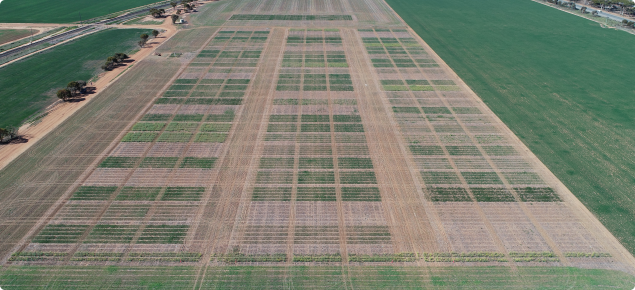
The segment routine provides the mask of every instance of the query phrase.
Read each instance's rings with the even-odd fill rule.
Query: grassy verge
[[[546,165],[599,219],[631,252],[635,252],[635,205],[632,194],[635,183],[635,158],[633,145],[635,141],[635,120],[632,83],[628,72],[635,64],[635,59],[628,57],[635,42],[635,37],[625,32],[602,28],[597,23],[530,1],[504,1],[500,0],[468,1],[451,0],[440,2],[400,0],[387,0],[397,13],[424,39]]]
[[[85,20],[104,15],[157,2],[159,0],[121,0],[99,1],[82,0],[76,1],[67,0],[57,1],[35,0],[28,1],[12,0],[5,0],[0,4],[0,8],[3,12],[0,16],[0,22],[15,23],[68,23],[80,21],[80,12],[81,14],[81,19]]]
[[[135,48],[139,35],[148,31],[135,29],[123,29],[121,30],[108,30],[90,35],[30,57],[22,61],[0,68],[0,99],[3,103],[0,107],[0,127],[9,126],[18,126],[28,117],[46,107],[56,100],[55,90],[66,86],[68,82],[76,80],[88,80],[101,71],[100,67],[107,57],[117,52],[128,52]]]
[[[340,266],[304,266],[286,267],[264,266],[225,266],[223,267],[209,267],[204,279],[198,283],[204,289],[274,289],[291,288],[296,289],[313,288],[343,289],[347,288],[360,289],[414,288],[421,289],[445,288],[456,289],[483,289],[516,287],[526,289],[602,289],[606,288],[630,289],[635,281],[635,277],[618,271],[581,269],[560,267],[519,267],[517,273],[506,267],[430,267],[352,266],[344,271]],[[33,266],[9,266],[0,273],[0,284],[9,289],[193,289],[199,268],[182,266],[172,267],[122,267],[118,266],[84,267],[73,266],[59,267]]]

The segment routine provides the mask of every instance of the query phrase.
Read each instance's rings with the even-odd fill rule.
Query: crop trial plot
[[[405,288],[421,287],[427,278],[472,271],[497,269],[506,280],[524,271],[560,271],[561,267],[618,270],[635,274],[634,259],[542,164],[450,70],[381,0],[351,1],[247,1],[227,2],[223,0],[203,5],[185,29],[178,32],[179,44],[171,43],[169,52],[183,53],[171,82],[161,84],[143,111],[137,111],[117,140],[108,140],[92,165],[74,169],[83,172],[61,181],[41,174],[32,175],[41,184],[54,183],[65,191],[53,197],[56,206],[23,233],[24,239],[0,248],[8,274],[14,266],[51,265],[88,271],[90,267],[108,267],[108,271],[158,270],[167,267],[184,270],[177,288],[252,286],[266,288],[279,280],[296,286],[309,280],[344,289],[358,285],[389,288],[399,282]],[[360,278],[363,272],[376,273],[377,285]],[[45,169],[56,172],[75,164],[66,163]],[[308,272],[324,274],[319,279],[307,278]],[[33,195],[49,191],[33,187]],[[51,156],[67,154],[54,151]]]

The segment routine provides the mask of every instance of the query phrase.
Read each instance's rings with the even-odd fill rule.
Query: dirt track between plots
[[[26,146],[0,152],[8,176],[0,177],[0,215],[6,227],[0,239],[0,256],[6,264],[95,265],[177,265],[181,263],[197,267],[198,281],[204,281],[208,268],[220,265],[339,265],[350,268],[361,264],[442,265],[565,266],[616,269],[635,274],[635,260],[454,73],[417,35],[405,26],[383,1],[338,1],[304,7],[300,0],[236,2],[237,12],[246,14],[261,12],[271,14],[288,8],[291,14],[336,13],[339,6],[354,17],[350,26],[334,25],[339,21],[271,20],[228,21],[224,26],[185,30],[161,51],[184,51],[182,58],[145,57],[174,34],[171,29],[162,41],[134,55],[135,65],[124,77],[115,78],[125,67],[101,77],[96,87],[103,92],[88,101],[60,106],[39,124],[24,131],[35,136]],[[25,259],[34,253],[48,253],[43,258]],[[26,152],[7,165],[9,156]]]

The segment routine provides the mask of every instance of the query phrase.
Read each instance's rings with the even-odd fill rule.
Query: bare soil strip
[[[232,150],[228,153],[220,167],[219,177],[213,190],[218,196],[217,205],[213,208],[209,207],[203,215],[202,219],[210,222],[201,225],[198,230],[203,233],[209,233],[207,240],[210,242],[204,252],[203,260],[206,264],[211,258],[213,253],[225,253],[229,244],[240,204],[249,201],[245,194],[246,179],[252,163],[258,159],[254,158],[256,148],[255,143],[262,126],[266,107],[273,97],[271,76],[275,74],[279,62],[280,52],[284,44],[285,30],[281,29],[274,29],[270,32],[268,44],[263,52],[263,59],[258,68],[251,93],[244,100],[245,104],[235,129],[238,133],[231,142]],[[204,279],[204,272],[198,275],[203,275],[199,281]]]
[[[381,101],[381,96],[376,88],[378,83],[372,74],[368,59],[364,58],[365,54],[355,32],[347,29],[343,31],[345,48],[353,69],[352,77],[358,97],[360,112],[364,121],[364,126],[367,130],[369,149],[374,160],[379,185],[383,188],[382,193],[386,194],[384,203],[393,219],[392,229],[397,231],[394,235],[401,244],[397,244],[397,252],[417,252],[421,250],[428,252],[438,252],[441,248],[438,244],[437,237],[441,236],[439,229],[435,230],[426,217],[429,213],[421,201],[420,186],[414,183],[415,178],[409,172],[402,170],[407,163],[402,150],[404,146],[394,141],[402,139],[394,134],[395,130],[386,114],[385,109]]]

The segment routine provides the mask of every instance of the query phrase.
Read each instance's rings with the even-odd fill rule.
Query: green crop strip
[[[83,243],[130,243],[133,239],[133,238],[139,227],[140,226],[130,225],[125,226],[115,225],[104,225],[100,224],[95,226],[86,239]]]
[[[121,141],[124,142],[151,142],[155,139],[158,134],[159,133],[147,132],[130,132],[123,137]]]
[[[294,173],[285,171],[258,171],[256,178],[256,184],[292,184],[293,174]]]
[[[381,197],[379,189],[375,187],[341,187],[342,197],[342,201],[358,201],[377,202],[381,202]]]
[[[116,200],[121,201],[129,200],[130,201],[140,201],[145,200],[150,201],[154,201],[159,193],[161,189],[160,187],[124,187],[118,195],[117,194]]]
[[[377,184],[376,178],[374,172],[370,171],[364,172],[340,172],[340,183],[345,184]]]
[[[254,187],[252,194],[252,201],[290,201],[291,197],[291,187]]]
[[[299,171],[298,174],[298,184],[333,184],[335,181],[334,173],[331,171],[326,172],[320,171]]]
[[[171,262],[176,263],[193,262],[199,262],[203,254],[199,253],[186,252],[170,253],[149,253],[145,252],[143,253],[130,253],[126,259],[126,261],[135,262]]]
[[[163,201],[196,201],[200,200],[205,190],[205,187],[168,187],[165,192],[161,199]]]
[[[202,132],[229,132],[232,126],[232,124],[224,123],[206,123],[201,126],[199,130]]]
[[[260,159],[260,163],[259,168],[262,169],[293,169],[294,165],[294,159],[292,158],[266,158],[266,157]]]
[[[179,167],[182,168],[198,168],[209,169],[213,168],[217,159],[218,158],[207,158],[189,157],[185,157]]]
[[[461,183],[459,178],[455,172],[420,172],[425,184],[459,184]]]
[[[88,229],[88,225],[73,225],[53,224],[49,224],[43,229],[39,232],[37,236],[33,238],[32,242],[35,243],[73,243],[77,242],[84,232]]]
[[[89,186],[81,186],[74,192],[70,199],[73,200],[107,200],[111,194],[113,194],[117,189],[117,187],[111,187]]]
[[[137,243],[142,244],[179,244],[183,243],[188,230],[190,226],[184,225],[147,225],[143,231],[137,242]]]
[[[297,192],[297,201],[336,201],[336,192],[334,187],[298,187]]]
[[[147,114],[142,117],[141,121],[168,121],[171,117],[171,115],[165,114]]]
[[[338,167],[342,169],[372,169],[373,167],[372,160],[369,158],[338,158]]]
[[[135,124],[131,130],[134,131],[158,131],[162,130],[165,125],[165,123],[155,123],[141,122],[136,124]]]
[[[468,193],[464,188],[456,187],[427,187],[427,191],[430,193],[425,196],[431,201],[434,202],[463,202],[472,201]]]
[[[347,234],[347,243],[352,244],[374,244],[391,243],[391,239],[389,230],[387,226],[348,226],[346,230]]]
[[[302,157],[299,161],[299,168],[304,169],[333,169],[333,159],[331,158],[308,158]]]
[[[139,159],[140,158],[134,157],[107,157],[105,160],[100,163],[98,167],[103,168],[130,168],[134,167],[134,166]]]

